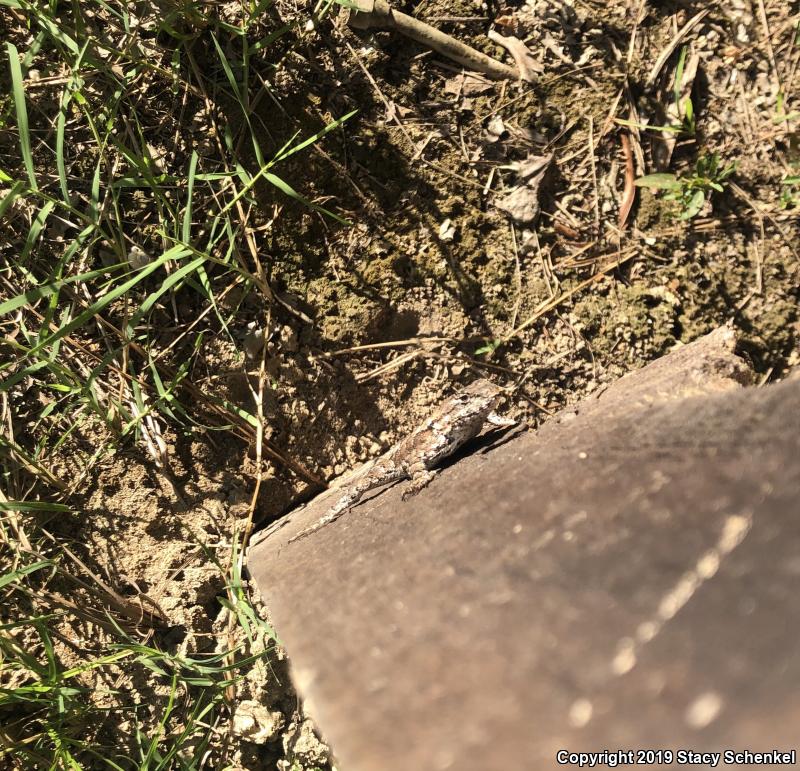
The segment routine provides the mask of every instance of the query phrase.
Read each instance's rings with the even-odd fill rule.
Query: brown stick
[[[467,68],[481,72],[491,78],[499,80],[518,80],[520,76],[517,70],[486,55],[431,26],[408,15],[393,9],[386,0],[355,0],[355,9],[350,11],[348,22],[351,27],[358,29],[369,29],[374,28],[393,29],[453,60]]]

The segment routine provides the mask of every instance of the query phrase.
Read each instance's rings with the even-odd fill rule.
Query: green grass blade
[[[187,199],[182,226],[182,239],[184,243],[189,243],[191,234],[192,206],[195,178],[198,160],[197,150],[193,150],[190,160],[187,183]]]
[[[344,225],[351,224],[345,219],[325,208],[317,205],[311,202],[296,191],[287,183],[279,177],[269,172],[265,172],[264,178],[288,196],[302,203],[309,208],[327,215]]]
[[[243,104],[240,89],[226,56],[218,42],[215,35],[211,35],[211,39],[217,51],[219,59],[227,79],[234,93],[236,99],[242,106]]]
[[[320,131],[305,140],[294,146],[286,152],[279,152],[274,159],[273,163],[279,162],[312,144],[340,126],[356,114],[359,111],[356,109],[337,119],[331,122]]]
[[[57,503],[44,501],[0,501],[0,511],[38,512],[47,511],[53,511],[67,513],[71,510],[65,505]]]
[[[12,81],[12,91],[16,114],[20,148],[30,185],[33,190],[39,190],[36,178],[31,147],[29,126],[23,82],[18,50],[10,41],[6,45]]]
[[[125,294],[169,260],[177,260],[189,254],[189,250],[181,246],[171,248],[157,259],[140,270],[131,279],[109,291],[97,301],[54,333],[34,346],[30,351],[30,355],[34,355],[44,348],[53,344],[84,324],[98,314],[106,307]]]
[[[160,297],[170,289],[181,281],[188,275],[193,272],[206,261],[206,257],[202,256],[193,260],[172,273],[164,280],[158,289],[150,294],[141,304],[140,308],[131,318],[128,324],[129,334],[133,335],[135,326],[151,309]],[[185,249],[185,254],[189,254],[191,250]],[[182,247],[173,247],[173,249],[178,248]]]
[[[68,190],[64,149],[65,139],[66,111],[71,100],[68,88],[65,88],[61,103],[61,108],[57,116],[56,123],[56,165],[59,179],[59,183],[63,198],[66,204],[71,206],[72,202]]]
[[[12,186],[10,190],[0,200],[0,220],[2,220],[6,212],[14,202],[22,193],[27,187],[23,181],[16,181]]]
[[[34,218],[26,237],[26,240],[19,258],[21,263],[27,263],[30,254],[43,229],[47,219],[56,205],[52,202],[48,200],[40,210],[39,210]]]
[[[41,561],[12,572],[0,576],[0,588],[2,588],[18,581],[25,576],[42,569],[54,565],[51,561],[47,560],[45,561]]]
[[[86,282],[115,270],[119,270],[120,266],[111,266],[102,268],[61,280],[42,285],[10,299],[0,304],[0,316],[6,315],[21,307],[30,305],[61,290],[65,285],[81,282]]]
[[[99,223],[100,205],[100,180],[102,160],[98,159],[94,172],[92,180],[89,207],[89,217],[91,222],[95,223]]]
[[[33,14],[34,18],[41,28],[60,44],[75,54],[79,54],[80,47],[73,37],[65,32],[65,25],[56,23],[50,18],[41,12]]]
[[[673,88],[674,101],[676,105],[679,105],[681,93],[681,88],[687,53],[688,49],[688,46],[684,45],[681,50],[674,77]]]

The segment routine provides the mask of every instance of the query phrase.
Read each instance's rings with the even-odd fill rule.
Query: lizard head
[[[504,389],[497,385],[486,379],[479,379],[470,384],[461,391],[457,396],[461,400],[465,402],[475,401],[476,405],[482,404],[491,409],[498,405],[505,397],[505,393]]]

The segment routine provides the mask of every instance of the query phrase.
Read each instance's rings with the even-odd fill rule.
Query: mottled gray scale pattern
[[[503,426],[513,425],[515,421],[497,416],[493,411],[504,397],[503,389],[482,378],[448,399],[414,431],[378,460],[365,476],[350,487],[322,518],[290,539],[290,543],[313,533],[342,516],[370,490],[394,481],[408,478],[412,481],[402,498],[415,494],[429,483],[435,475],[434,468],[466,442],[478,435],[486,422]]]

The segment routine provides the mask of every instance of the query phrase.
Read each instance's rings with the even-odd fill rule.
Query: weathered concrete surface
[[[379,493],[312,537],[287,545],[286,539],[318,517],[331,501],[328,493],[251,549],[248,566],[264,595],[293,664],[297,687],[346,771],[534,769],[554,767],[557,750],[588,751],[610,748],[793,749],[800,743],[800,601],[800,380],[759,389],[738,387],[747,371],[731,353],[732,337],[722,330],[625,379],[538,431],[504,438],[484,437],[459,457],[420,495],[401,503],[402,484]]]

